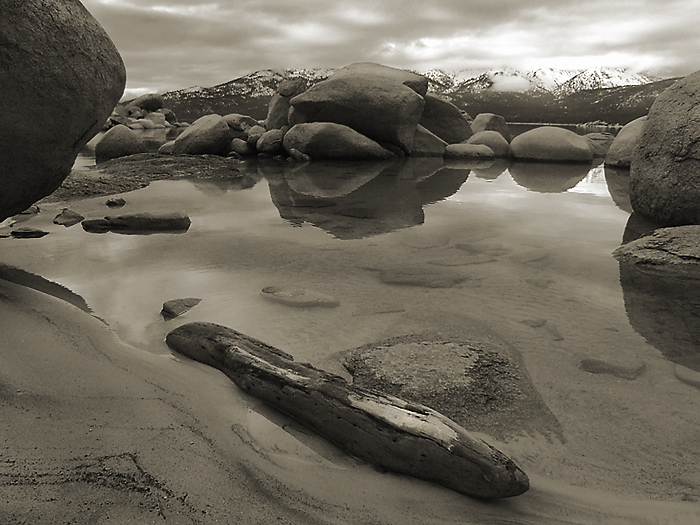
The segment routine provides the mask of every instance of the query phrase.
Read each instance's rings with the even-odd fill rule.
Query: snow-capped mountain
[[[418,72],[429,79],[431,91],[445,96],[457,91],[475,93],[486,91],[509,92],[546,91],[559,97],[583,90],[647,84],[658,79],[616,68],[597,68],[585,70],[563,70],[548,68],[522,72],[514,69],[496,69],[482,70],[468,69],[451,72],[439,69]],[[329,77],[336,70],[329,68],[322,69],[272,69],[256,71],[240,78],[208,88],[195,87],[178,90],[167,93],[167,97],[173,99],[184,99],[203,96],[209,98],[223,96],[267,97],[273,95],[278,84],[286,78],[301,77],[305,79],[312,85]]]

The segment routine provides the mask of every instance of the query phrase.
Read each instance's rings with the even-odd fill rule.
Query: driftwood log
[[[191,358],[220,369],[242,389],[274,408],[290,416],[334,442],[350,454],[373,465],[435,483],[467,495],[485,499],[510,497],[524,493],[529,487],[528,477],[511,459],[484,441],[473,436],[453,421],[428,407],[352,386],[343,378],[294,361],[289,354],[229,328],[211,323],[195,322],[178,327],[167,335],[166,342],[170,348]]]

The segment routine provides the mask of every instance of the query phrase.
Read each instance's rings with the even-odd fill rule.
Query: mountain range
[[[638,74],[622,69],[600,67],[585,70],[538,69],[531,71],[521,71],[510,69],[466,70],[452,72],[435,69],[420,73],[429,78],[429,91],[448,100],[472,116],[485,112],[497,113],[510,122],[547,123],[562,123],[573,124],[597,121],[623,125],[647,113],[654,99],[677,79],[661,79]],[[228,82],[211,87],[194,87],[163,93],[166,105],[174,111],[180,120],[193,120],[206,113],[242,113],[258,119],[265,119],[268,103],[280,81],[288,78],[301,77],[311,86],[329,77],[336,69],[295,69],[273,70],[269,69],[255,72]]]

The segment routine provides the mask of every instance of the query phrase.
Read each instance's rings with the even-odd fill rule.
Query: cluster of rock
[[[269,105],[267,117],[263,122],[241,114],[218,115],[212,114],[201,117],[174,140],[163,145],[160,154],[212,154],[242,157],[260,155],[300,160],[325,159],[381,160],[409,155],[481,160],[512,156],[517,159],[556,162],[589,162],[596,156],[604,156],[612,140],[611,134],[593,133],[582,137],[571,131],[557,127],[537,128],[518,137],[511,143],[511,134],[504,119],[495,114],[480,114],[473,120],[451,103],[428,92],[428,78],[421,75],[372,63],[351,64],[337,71],[328,79],[308,88],[303,79],[295,78],[282,81]],[[129,134],[123,129],[118,132],[125,136]]]

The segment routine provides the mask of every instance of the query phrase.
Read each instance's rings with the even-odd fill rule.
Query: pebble
[[[181,315],[200,303],[202,299],[196,298],[182,298],[180,299],[175,299],[164,302],[162,307],[161,314],[166,320],[171,320]]]

